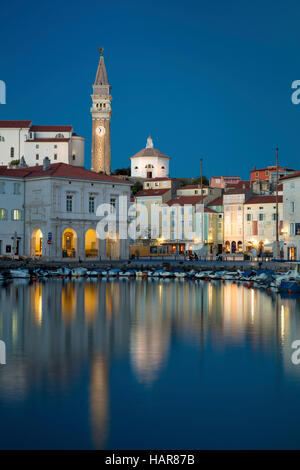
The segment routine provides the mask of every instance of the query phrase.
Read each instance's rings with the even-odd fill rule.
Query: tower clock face
[[[96,127],[96,134],[99,136],[103,136],[105,133],[105,128],[103,126],[100,126]]]

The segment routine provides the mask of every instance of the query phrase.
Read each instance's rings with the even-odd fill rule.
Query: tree
[[[205,186],[209,186],[209,181],[207,177],[203,175],[202,179],[204,187]],[[201,184],[201,178],[200,176],[194,179],[193,180],[192,184]]]
[[[132,187],[132,194],[134,195],[136,194],[143,189],[143,186],[141,182],[140,181],[136,181]]]
[[[114,170],[113,175],[121,175],[130,176],[131,174],[131,172],[130,167],[126,167],[128,168],[122,168]]]

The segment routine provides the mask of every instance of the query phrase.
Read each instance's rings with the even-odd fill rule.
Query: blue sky
[[[238,174],[246,178],[254,165],[261,167],[274,163],[277,145],[281,164],[299,169],[300,141],[299,137],[300,105],[296,106],[291,103],[291,82],[300,78],[300,3],[294,0],[282,1],[190,1],[181,2],[173,0],[91,2],[63,1],[41,2],[33,1],[4,2],[1,7],[0,49],[1,54],[0,77],[7,85],[7,105],[0,105],[0,119],[31,119],[37,124],[72,124],[77,133],[86,137],[86,167],[90,167],[91,121],[90,111],[92,86],[95,76],[99,57],[98,48],[104,45],[104,54],[109,80],[112,86],[112,169],[128,166],[130,156],[145,146],[147,135],[151,134],[155,146],[172,158],[170,168],[172,176],[199,176],[200,158],[204,158],[204,173],[209,176],[213,174]]]

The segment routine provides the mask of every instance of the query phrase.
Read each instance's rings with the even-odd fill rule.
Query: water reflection
[[[249,348],[250,354],[259,354],[262,360],[275,359],[279,381],[285,375],[299,379],[298,369],[291,362],[291,341],[300,338],[299,299],[285,298],[234,284],[217,282],[203,283],[176,281],[88,281],[79,279],[75,281],[56,280],[29,285],[23,282],[16,282],[0,289],[0,336],[7,344],[7,366],[0,368],[0,402],[8,403],[21,402],[45,386],[55,394],[71,392],[75,381],[88,373],[90,430],[93,447],[104,448],[110,436],[111,396],[111,369],[122,361],[130,368],[135,381],[146,389],[153,387],[163,377],[170,358],[179,345],[192,348],[205,363],[205,350],[221,352],[229,348]]]

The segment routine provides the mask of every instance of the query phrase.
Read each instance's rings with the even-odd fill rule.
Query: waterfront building
[[[96,215],[97,206],[104,203],[110,204],[112,209],[116,211],[117,227],[121,226],[118,218],[119,196],[124,196],[129,206],[130,190],[130,183],[114,177],[95,173],[85,169],[62,163],[51,164],[49,159],[45,158],[42,166],[12,169],[0,166],[0,188],[1,194],[0,215],[1,254],[12,254],[12,244],[9,238],[13,235],[18,246],[18,254],[34,257],[44,257],[51,259],[71,258],[76,259],[90,259],[129,258],[129,248],[128,239],[120,240],[118,231],[114,233],[108,233],[106,240],[97,239],[96,231],[97,223],[101,220]]]
[[[91,113],[92,117],[92,145],[91,168],[92,170],[98,173],[111,174],[111,117],[112,113],[111,106],[111,102],[112,98],[110,93],[111,87],[108,80],[102,49],[100,49],[100,58],[93,88]]]
[[[181,253],[185,251],[190,251],[198,253],[200,255],[215,254],[222,251],[223,227],[219,225],[219,219],[220,215],[216,211],[209,207],[205,207],[201,196],[184,196],[173,199],[167,203],[169,207],[174,208],[179,207],[179,217],[178,211],[170,214],[171,220],[167,222],[166,218],[169,214],[164,207],[163,212],[162,224],[166,225],[170,222],[170,238],[163,240],[163,244],[172,246],[172,253]],[[188,206],[189,216],[188,225],[189,223],[189,233],[193,233],[195,237],[191,238],[185,231],[184,228],[186,213],[184,206]],[[203,212],[200,208],[203,203]]]
[[[23,254],[24,252],[24,185],[20,178],[12,172],[9,178],[6,177],[7,170],[3,167],[0,167],[0,254],[14,255]]]
[[[23,157],[28,166],[41,165],[44,157],[48,157],[52,163],[64,163],[84,167],[84,150],[85,138],[77,135],[74,131],[71,125],[66,126],[56,125],[45,126],[43,125],[34,125],[31,120],[16,121],[0,120],[0,166],[18,165]]]
[[[224,245],[225,253],[229,253],[233,254],[238,253],[242,253],[244,249],[243,237],[244,235],[244,204],[252,194],[250,189],[237,189],[233,190],[231,189],[223,194],[224,216]]]
[[[131,162],[131,177],[152,179],[153,178],[169,177],[169,165],[170,157],[164,154],[159,150],[154,147],[152,138],[148,136],[146,147],[138,152],[130,158]]]
[[[284,255],[285,259],[294,260],[300,260],[300,170],[291,174],[284,176],[281,180],[283,187],[283,216],[284,222],[283,226],[284,244]]]
[[[252,248],[256,249],[258,253],[274,253],[274,242],[276,242],[276,195],[254,195],[244,203],[244,237],[243,244],[245,252],[250,252]],[[282,196],[278,196],[278,216],[279,222],[278,226],[279,232],[279,241],[283,242],[282,228],[283,230],[283,200]]]
[[[152,217],[160,217],[156,214],[152,214],[153,210],[153,207],[157,208],[157,207],[167,203],[171,199],[172,195],[172,191],[171,187],[163,189],[151,189],[143,190],[139,192],[135,195],[135,202],[137,206],[142,205],[148,210],[145,214],[141,214],[141,221],[143,225],[144,229],[140,237],[139,238],[145,239],[150,241],[151,237],[151,225]],[[156,233],[155,238],[159,238],[159,232]],[[157,223],[160,225],[160,222]]]

